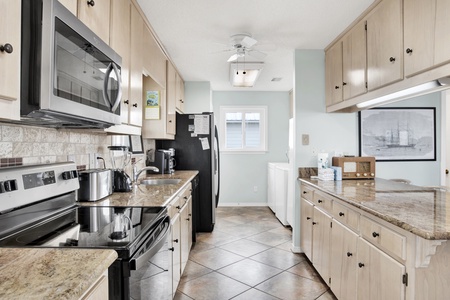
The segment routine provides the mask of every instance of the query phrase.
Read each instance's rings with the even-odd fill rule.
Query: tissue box
[[[338,181],[341,180],[342,180],[342,168],[340,167],[333,166],[331,167],[334,171],[334,180]]]

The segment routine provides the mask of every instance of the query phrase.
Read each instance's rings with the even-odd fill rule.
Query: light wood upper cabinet
[[[366,75],[366,63],[367,59],[366,52],[366,22],[363,20],[353,27],[347,35],[343,37],[342,44],[342,56],[343,72],[342,76],[343,80],[343,99],[345,100],[367,92],[366,83],[367,82]]]
[[[176,134],[176,112],[177,82],[177,78],[176,80],[177,73],[174,67],[170,61],[167,61],[167,82],[166,80],[167,86],[166,85],[167,108],[166,117],[167,133],[172,134]]]
[[[433,66],[434,62],[434,38],[436,11],[436,0],[425,1],[417,0],[404,1],[404,50],[405,76],[410,76]]]
[[[105,43],[109,44],[110,32],[110,0],[89,0],[91,1],[83,0],[78,0],[78,18],[102,39]]]
[[[20,61],[21,43],[20,39],[21,33],[21,1],[14,1],[0,0],[0,46],[3,48],[0,51],[0,69],[3,73],[0,79],[0,118],[19,120],[20,116]]]
[[[342,85],[343,81],[342,72],[342,42],[340,41],[327,50],[325,54],[325,61],[326,69],[325,76],[326,91],[325,89],[326,97],[326,106],[341,102],[343,99]]]
[[[179,112],[183,113],[184,111],[184,100],[185,102],[184,95],[184,82],[180,75],[177,72],[176,75],[176,108]]]
[[[121,122],[124,124],[128,124],[129,116],[129,99],[130,97],[129,92],[130,58],[130,37],[131,31],[130,27],[131,17],[131,3],[126,0],[120,1],[113,1],[111,5],[111,29],[110,44],[113,49],[121,56],[122,60],[121,72],[122,90],[121,113]]]
[[[450,0],[436,0],[436,19],[435,42],[435,65],[437,65],[448,62],[450,61],[450,30],[449,32],[450,24]]]
[[[130,81],[129,86],[130,90],[129,95],[130,95],[129,110],[129,125],[142,126],[142,122],[143,100],[142,96],[143,86],[143,38],[144,22],[141,16],[133,4],[131,7],[131,18],[130,57]]]
[[[76,0],[59,0],[59,2],[67,8],[70,12],[76,16],[79,14],[77,14],[78,6],[78,1]]]
[[[167,87],[166,86],[166,58],[164,54],[161,50],[157,42],[147,26],[144,26],[143,47],[145,50],[145,55],[143,56],[143,60],[144,70],[145,74],[149,76],[163,88]]]
[[[367,72],[368,86],[368,90],[370,91],[403,79],[403,36],[402,13],[402,0],[382,0],[367,17],[367,54],[368,68]]]

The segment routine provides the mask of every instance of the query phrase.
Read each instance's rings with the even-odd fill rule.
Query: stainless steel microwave
[[[88,128],[106,128],[120,123],[121,81],[121,57],[60,3],[55,0],[22,0],[22,39],[21,68],[21,122],[44,126],[57,127]]]

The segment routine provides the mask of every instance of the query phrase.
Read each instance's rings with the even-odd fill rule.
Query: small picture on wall
[[[377,161],[436,161],[436,139],[435,116],[435,108],[376,108],[359,112],[359,150],[361,156],[375,156]]]

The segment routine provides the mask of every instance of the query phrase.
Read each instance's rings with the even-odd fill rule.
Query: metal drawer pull
[[[306,217],[307,220],[310,220],[312,218],[310,217]]]
[[[373,231],[372,236],[375,238],[379,236],[379,233],[375,232],[374,233]]]
[[[365,266],[363,263],[358,263],[358,266],[361,268]]]
[[[351,252],[347,252],[347,257],[351,257],[353,254]]]
[[[312,225],[316,225],[318,223],[316,222],[312,222]]]
[[[340,217],[344,216],[344,213],[343,212],[339,212],[339,216],[342,216]]]
[[[178,243],[178,239],[174,239],[176,240],[173,240],[173,242]]]
[[[175,250],[174,247],[172,247],[168,249],[170,251],[174,251]]]
[[[318,202],[318,203],[322,203],[323,201],[319,199]]]

